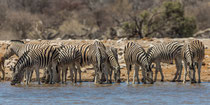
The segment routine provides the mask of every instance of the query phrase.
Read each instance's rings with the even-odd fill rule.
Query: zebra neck
[[[20,57],[23,53],[21,52],[21,48],[22,49],[24,45],[20,44],[16,44],[13,48],[14,53],[18,56]]]
[[[16,65],[19,69],[20,70],[24,70],[24,68],[29,67],[34,64],[31,64],[34,62],[31,62],[31,58],[26,54],[28,53],[24,53],[19,59]]]

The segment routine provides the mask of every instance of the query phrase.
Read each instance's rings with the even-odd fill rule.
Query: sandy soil
[[[123,50],[126,43],[130,41],[136,42],[140,44],[146,49],[153,44],[165,42],[174,41],[186,42],[190,40],[193,40],[193,38],[183,39],[167,39],[169,38],[159,39],[154,38],[152,39],[133,40],[119,39],[121,40],[103,40],[102,42],[107,46],[112,46],[117,48],[118,50],[119,57],[119,61],[121,68],[121,75],[122,81],[126,81],[127,76],[127,72],[123,56]],[[203,62],[201,73],[201,81],[204,82],[210,82],[210,42],[209,44],[210,39],[200,39],[204,44],[206,49],[205,50],[205,58]],[[174,64],[170,64],[162,63],[162,67],[164,76],[165,77],[164,81],[171,81],[175,75],[176,69]],[[85,66],[87,67],[82,67],[82,80],[85,81],[91,81],[93,80],[94,72],[92,66]],[[9,70],[10,65],[14,65],[16,60],[13,60],[18,58],[18,57],[14,56],[8,60],[5,61],[5,67],[6,77],[5,81],[11,80],[11,73],[10,68]],[[67,40],[63,41],[59,40],[55,40],[51,42],[61,42],[73,44],[91,43],[94,41],[92,40]],[[132,79],[134,68],[132,68],[132,72],[130,74],[130,82]],[[161,79],[160,74],[158,74],[158,82]],[[37,41],[31,41],[28,43],[37,43]],[[44,70],[40,70],[40,73],[42,77],[43,71]],[[184,69],[182,72],[182,76],[181,80],[183,80],[183,74]],[[1,41],[0,44],[5,43],[5,41]],[[141,72],[139,72],[141,79]],[[33,76],[34,78],[35,76],[35,72]],[[196,72],[196,76],[197,78],[197,74]]]

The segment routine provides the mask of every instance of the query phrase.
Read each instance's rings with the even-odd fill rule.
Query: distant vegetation
[[[101,39],[105,39],[110,38],[110,39],[127,37],[128,38],[160,37],[190,37],[196,32],[210,27],[210,16],[209,12],[210,8],[210,0],[0,0],[0,39],[51,39],[58,38],[67,39],[72,38],[87,39],[85,38],[92,39],[96,38]]]

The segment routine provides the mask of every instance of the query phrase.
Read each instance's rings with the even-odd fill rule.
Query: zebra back
[[[191,64],[195,61],[202,61],[204,58],[205,54],[205,50],[204,45],[201,41],[197,40],[193,40],[195,41],[191,41],[190,43],[185,43],[182,49],[182,56],[185,61],[190,63]]]
[[[16,55],[19,57],[21,56],[26,52],[32,49],[35,49],[40,48],[48,44],[25,44],[21,41],[18,41],[14,40],[16,41],[10,41],[12,42],[8,48],[8,49],[5,56],[8,58],[15,54]]]
[[[59,58],[58,63],[61,64],[61,63],[64,64],[68,64],[73,62],[77,62],[80,63],[81,57],[81,53],[77,48],[76,46],[70,45],[61,45],[63,46],[58,49],[59,51]]]
[[[181,53],[182,45],[178,42],[174,41],[174,42],[165,43],[157,44],[149,48],[147,51],[149,62],[151,63],[155,61],[165,62],[169,63],[173,62],[174,59],[178,57],[181,58]]]
[[[89,65],[90,63],[89,59],[90,61],[90,54],[89,56],[90,52],[89,54],[89,49],[91,45],[92,44],[81,44],[83,45],[78,45],[76,46],[80,53],[81,53],[81,57],[80,64],[82,66]]]

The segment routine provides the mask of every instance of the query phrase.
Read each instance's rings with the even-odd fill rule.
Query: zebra
[[[173,61],[174,60],[175,60],[176,66],[177,69],[176,74],[172,81],[174,82],[176,80],[178,73],[179,75],[178,81],[179,79],[180,81],[182,69],[181,51],[181,49],[183,45],[182,45],[178,42],[176,41],[172,41],[174,42],[164,43],[157,44],[149,48],[147,51],[148,56],[150,64],[153,63],[157,64],[156,65],[155,76],[154,81],[158,80],[157,79],[157,75],[158,71],[160,71],[161,77],[161,81],[165,80],[164,79],[163,72],[162,74],[162,69],[160,63],[162,62],[167,63],[171,63],[172,65]]]
[[[5,55],[5,59],[7,59],[11,57],[11,56],[15,54],[16,55],[19,57],[20,57],[26,52],[32,49],[37,49],[42,47],[48,44],[25,44],[23,41],[19,40],[12,40],[10,41],[11,43],[8,47]],[[32,77],[33,71],[33,69],[30,73],[27,69],[26,71],[25,74],[26,72],[25,76],[27,75],[31,75],[29,76]],[[37,77],[36,79],[38,80],[38,73],[36,73]],[[28,81],[31,81],[31,77],[30,80]]]
[[[108,66],[107,64],[108,68],[110,77],[110,81],[112,81],[112,73],[114,70],[114,78],[115,82],[120,82],[120,66],[118,61],[118,57],[117,50],[116,48],[107,46],[106,48],[106,52],[108,57]]]
[[[131,83],[135,84],[135,77],[137,77],[138,84],[139,83],[140,83],[138,74],[139,66],[141,66],[142,70],[143,79],[143,83],[147,83],[146,82],[147,79],[152,85],[153,81],[152,76],[153,78],[153,73],[149,64],[148,59],[147,53],[145,51],[138,43],[130,42],[128,42],[125,47],[124,50],[124,59],[126,64],[127,72],[127,83],[129,83],[129,74],[131,70],[133,64],[135,65],[135,69],[133,77],[133,82]],[[146,76],[145,74],[146,71]]]
[[[55,73],[52,73],[57,71],[55,69],[56,67],[59,55],[59,53],[56,47],[54,46],[49,46],[51,45],[37,49],[33,49],[24,53],[18,60],[15,66],[12,68],[13,72],[13,78],[11,82],[11,85],[15,85],[16,83],[20,83],[22,79],[22,76],[25,71],[25,69],[29,69],[31,70],[35,69],[38,74],[38,78],[39,80],[39,69],[42,68],[47,67],[50,69],[48,69],[50,73],[50,82],[51,84]],[[40,84],[40,82],[38,79],[38,84]],[[25,82],[28,84],[29,81]],[[53,67],[53,71],[51,68],[51,67]]]
[[[200,75],[202,63],[203,60],[205,55],[205,49],[204,45],[201,41],[197,40],[194,40],[188,43],[185,43],[181,51],[182,59],[183,57],[185,71],[184,72],[184,78],[183,83],[187,82],[186,81],[187,71],[188,66],[189,68],[189,75],[191,83],[196,83],[195,74],[195,65],[197,66],[198,72],[198,83],[202,82],[200,80]],[[193,73],[190,72],[192,71]]]
[[[75,82],[74,80],[75,84],[77,81],[77,71],[78,69],[79,73],[79,80],[81,83],[81,71],[80,67],[81,53],[76,47],[77,46],[69,45],[61,45],[64,46],[58,49],[59,53],[59,57],[58,61],[59,73],[61,68],[62,70],[62,83],[66,82],[67,70],[70,64],[71,70],[70,68],[70,72],[72,83],[73,81],[73,73],[71,69],[73,69],[73,70],[75,74],[75,80],[74,78]],[[77,69],[77,70],[76,70],[75,66],[76,64]]]
[[[108,59],[106,52],[106,48],[104,44],[101,42],[97,40],[95,40],[93,44],[86,44],[78,45],[77,47],[81,53],[82,55],[80,65],[82,66],[91,65],[89,64],[93,65],[95,72],[94,83],[98,83],[99,82],[98,79],[98,75],[100,79],[102,79],[102,76],[104,72],[106,76],[106,82],[108,82],[108,72],[106,67]],[[100,82],[101,83],[103,81],[100,81]]]

